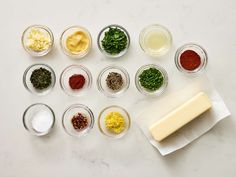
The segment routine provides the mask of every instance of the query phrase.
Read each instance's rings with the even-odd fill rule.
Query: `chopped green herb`
[[[123,31],[116,27],[117,28],[114,28],[110,27],[108,31],[105,32],[105,35],[101,42],[102,42],[102,46],[105,51],[110,54],[113,55],[119,54],[122,51],[127,47],[127,37],[124,31]]]
[[[36,69],[32,72],[32,73],[30,77],[30,80],[32,84],[35,89],[39,89],[40,90],[45,89],[50,86],[52,81],[51,72],[46,69],[41,67],[42,68]]]
[[[164,81],[163,75],[158,69],[154,68],[150,68],[145,70],[139,75],[139,81],[142,87],[143,87],[151,91],[155,91],[159,89],[163,84],[163,79]]]

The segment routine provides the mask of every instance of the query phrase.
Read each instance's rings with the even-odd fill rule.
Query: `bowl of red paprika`
[[[73,65],[66,67],[62,72],[60,78],[60,84],[63,91],[67,94],[71,96],[80,96],[85,95],[88,90],[90,89],[92,82],[92,76],[90,71],[85,67],[81,65]]]
[[[204,48],[197,44],[191,43],[181,46],[176,52],[175,57],[175,63],[178,70],[184,73],[193,75],[197,75],[203,72],[206,67],[208,60],[208,58],[206,50]]]

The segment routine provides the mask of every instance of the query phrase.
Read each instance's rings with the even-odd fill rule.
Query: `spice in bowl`
[[[141,86],[150,91],[155,91],[159,89],[163,84],[163,79],[164,81],[163,75],[161,71],[153,67],[153,68],[146,69],[143,71],[142,72],[139,76],[139,81],[141,85]]]
[[[88,124],[88,118],[86,117],[82,114],[81,113],[77,113],[76,116],[75,114],[71,120],[72,126],[73,124],[74,129],[79,131],[84,129],[87,128]]]
[[[52,83],[52,79],[51,72],[48,70],[44,68],[40,67],[39,69],[35,69],[32,73],[30,77],[30,81],[35,89],[42,90],[48,88],[51,84]]]
[[[208,60],[206,51],[200,46],[196,44],[190,43],[191,44],[186,44],[179,48],[176,53],[175,56],[175,62],[176,66],[181,72],[189,74],[194,74],[199,73],[204,70],[207,64],[207,60]]]
[[[125,129],[126,125],[125,118],[118,112],[110,112],[105,118],[105,125],[108,130],[113,133],[118,134],[122,133]]]
[[[184,69],[192,71],[196,69],[200,66],[201,62],[201,58],[200,57],[195,51],[191,50],[187,50],[183,52],[180,56],[180,63],[181,65]]]
[[[69,79],[69,85],[71,89],[75,90],[82,89],[85,84],[85,80],[86,81],[84,76],[81,74],[76,74],[72,75]]]
[[[107,77],[106,80],[106,81],[108,88],[112,89],[113,91],[117,91],[121,89],[122,89],[123,85],[123,80],[122,75],[116,72],[110,72]]]

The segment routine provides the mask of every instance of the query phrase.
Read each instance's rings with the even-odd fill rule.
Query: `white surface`
[[[70,176],[105,177],[141,177],[145,176],[152,177],[157,176],[174,177],[178,176],[183,177],[234,177],[236,173],[236,137],[235,103],[236,97],[236,72],[235,68],[236,62],[236,40],[235,36],[236,26],[236,1],[232,0],[221,1],[201,0],[182,0],[176,1],[164,0],[126,1],[122,0],[116,1],[103,0],[95,1],[88,0],[84,1],[45,1],[20,1],[8,0],[1,3],[0,9],[1,37],[1,54],[0,77],[1,83],[0,92],[1,96],[0,151],[0,177],[49,177],[53,176],[62,177]],[[165,157],[161,156],[149,143],[137,127],[133,126],[127,136],[120,140],[110,140],[100,134],[97,125],[87,137],[79,139],[68,136],[63,130],[61,124],[61,116],[66,107],[77,102],[86,104],[93,110],[96,118],[104,105],[117,104],[128,108],[138,99],[143,99],[134,86],[134,73],[143,63],[158,63],[165,67],[167,61],[173,60],[174,52],[178,46],[191,41],[201,44],[208,51],[209,61],[207,72],[232,113],[231,118],[224,120],[205,135],[185,148]],[[94,83],[88,97],[78,98],[72,98],[64,94],[57,81],[55,88],[52,93],[44,97],[36,97],[27,92],[22,83],[22,75],[25,68],[31,64],[40,62],[47,63],[53,67],[58,77],[61,71],[70,64],[82,64],[86,66],[92,71]],[[174,47],[170,54],[162,59],[157,60],[147,57],[141,50],[138,43],[138,34],[143,27],[152,23],[159,23],[169,28],[173,35]],[[108,60],[101,55],[96,45],[96,38],[100,29],[111,23],[117,23],[124,26],[129,32],[131,37],[131,45],[129,53],[120,60]],[[130,73],[131,79],[131,86],[125,96],[119,99],[108,99],[98,92],[95,83],[96,76],[101,69],[111,63],[121,65],[126,67]],[[56,111],[56,125],[54,131],[49,137],[39,138],[31,136],[24,130],[22,123],[22,114],[26,107],[34,102],[43,102],[49,105]],[[59,38],[62,31],[67,27],[76,24],[84,26],[91,32],[93,39],[93,51],[83,60],[79,61],[71,60],[62,53],[59,44]],[[20,42],[21,34],[26,27],[33,24],[45,24],[53,30],[55,37],[55,50],[46,57],[38,59],[29,56],[24,52]],[[173,62],[173,66],[166,68],[170,75],[176,70]]]

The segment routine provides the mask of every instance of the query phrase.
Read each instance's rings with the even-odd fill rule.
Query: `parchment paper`
[[[136,106],[136,111],[138,106],[142,112],[136,113],[136,122],[144,134],[152,145],[158,149],[163,156],[173,152],[187,145],[208,131],[221,120],[225,118],[230,115],[230,113],[224,102],[214,87],[209,80],[205,74],[200,77],[192,78],[185,78],[187,77],[182,75],[175,77],[175,85],[173,84],[168,88],[164,95],[158,98],[152,99],[144,99],[139,102]],[[205,92],[209,97],[212,102],[212,106],[211,110],[205,113],[188,124],[183,127],[175,133],[159,143],[153,139],[149,131],[149,127],[155,122],[174,109],[189,99],[200,91]]]

